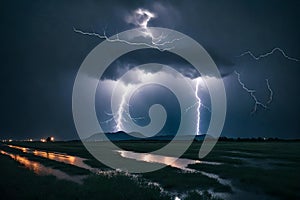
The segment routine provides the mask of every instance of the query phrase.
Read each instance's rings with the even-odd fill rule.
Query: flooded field
[[[195,170],[188,168],[188,165],[197,164],[199,163],[216,165],[220,165],[222,163],[204,161],[188,159],[184,158],[178,158],[167,156],[157,155],[149,153],[138,153],[131,151],[127,151],[121,150],[123,151],[117,151],[122,157],[135,160],[142,161],[150,163],[158,163],[163,164],[167,166],[171,166],[172,167],[181,169],[181,170],[194,172]]]
[[[40,175],[52,175],[56,177],[58,179],[62,179],[70,181],[81,184],[83,183],[83,179],[87,177],[85,176],[78,176],[72,175],[74,176],[69,175],[66,173],[60,170],[54,169],[50,167],[47,167],[38,162],[32,161],[28,159],[25,157],[20,156],[16,154],[8,153],[4,151],[0,151],[0,152],[2,155],[6,155],[10,157],[22,165],[26,168],[33,171],[35,174]]]
[[[66,181],[76,185],[68,185],[68,190],[75,190],[80,193],[79,199],[88,199],[89,188],[95,188],[95,195],[109,199],[136,199],[142,195],[144,199],[262,199],[299,199],[299,182],[300,178],[298,170],[300,166],[300,154],[299,143],[265,143],[225,142],[218,143],[214,150],[203,160],[196,158],[201,143],[194,143],[180,159],[169,156],[150,154],[151,150],[164,144],[152,142],[146,144],[137,142],[120,142],[117,146],[123,147],[123,151],[115,151],[121,158],[131,159],[148,163],[158,163],[167,166],[158,171],[141,174],[131,174],[125,171],[115,170],[108,168],[91,157],[80,142],[45,143],[33,142],[12,143],[0,144],[0,162],[11,160],[18,166],[22,167],[17,169],[31,174],[36,180],[45,179],[50,176],[55,177],[55,181]],[[100,188],[114,187],[121,187],[122,194],[102,194]],[[152,195],[147,197],[142,194],[146,192]],[[19,185],[11,180],[11,184]],[[63,196],[57,195],[57,200]],[[134,195],[128,191],[135,191]],[[128,183],[123,186],[124,181]]]

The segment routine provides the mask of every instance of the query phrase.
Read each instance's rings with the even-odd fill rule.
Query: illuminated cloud
[[[117,84],[121,84],[115,94],[115,98],[117,102],[118,108],[114,111],[107,111],[102,116],[100,120],[100,125],[106,125],[110,124],[110,131],[119,131],[121,130],[126,131],[130,130],[125,126],[129,117],[135,122],[137,120],[144,119],[148,116],[138,116],[137,118],[131,117],[128,111],[126,111],[125,107],[130,106],[128,100],[125,101],[125,98],[129,98],[128,94],[133,92],[133,90],[142,86],[145,81],[150,80],[154,82],[161,80],[172,80],[172,85],[175,87],[180,88],[183,82],[189,83],[194,91],[189,97],[190,99],[190,106],[183,108],[188,112],[195,112],[194,119],[191,119],[192,126],[195,126],[197,130],[197,134],[201,134],[200,127],[200,110],[204,109],[210,113],[210,107],[209,109],[210,102],[202,101],[202,97],[207,94],[207,89],[204,80],[207,79],[214,79],[214,77],[199,77],[191,79],[191,78],[185,76],[179,75],[179,72],[167,70],[163,68],[157,67],[150,68],[142,67],[137,68],[132,68],[125,78],[113,80],[107,79],[100,80],[98,89],[99,87],[103,96],[107,96],[107,98],[111,98],[111,94],[115,89]],[[130,102],[133,104],[135,102]],[[115,116],[115,119],[112,117]]]
[[[138,27],[145,28],[145,30],[148,26],[148,23],[151,19],[156,17],[156,14],[146,9],[141,8],[137,8],[132,14],[128,16],[126,16],[125,20],[127,23],[132,24]]]

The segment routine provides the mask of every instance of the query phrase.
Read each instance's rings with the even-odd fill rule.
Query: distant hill
[[[145,137],[142,134],[133,132],[134,133],[130,133],[131,135],[128,134],[122,131],[117,131],[119,132],[111,133],[97,133],[87,138],[85,141],[103,141],[107,140],[106,137],[110,140],[112,141],[116,141],[133,140],[138,140],[142,139],[138,137]],[[137,137],[134,137],[135,136]]]
[[[122,131],[117,131],[119,132],[105,133],[97,133],[85,139],[85,141],[103,141],[108,140],[104,137],[106,136],[110,141],[136,141],[140,140],[155,141],[171,141],[174,137],[174,135],[163,135],[155,136],[147,138],[139,138],[141,137],[145,137],[143,134],[135,132],[128,134],[127,133]],[[194,140],[199,141],[203,141],[206,135],[204,134],[202,135],[196,135]],[[186,140],[191,136],[181,136],[177,139],[180,140]]]

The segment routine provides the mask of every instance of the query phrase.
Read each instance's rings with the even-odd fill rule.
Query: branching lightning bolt
[[[103,35],[98,34],[100,33],[92,32],[87,32],[77,29],[73,27],[74,32],[85,35],[97,37],[101,39],[103,39],[110,42],[118,42],[125,43],[131,45],[140,45],[149,47],[161,51],[165,51],[169,50],[174,49],[174,46],[169,47],[165,46],[168,45],[172,44],[177,41],[178,41],[184,38],[176,38],[171,40],[167,40],[168,36],[169,35],[164,35],[163,33],[157,37],[156,38],[148,27],[148,23],[151,19],[156,17],[157,16],[153,13],[145,9],[140,8],[136,10],[135,10],[133,16],[130,16],[129,23],[132,23],[138,27],[142,28],[141,34],[145,36],[146,38],[150,38],[152,40],[148,43],[144,42],[132,42],[127,40],[121,39],[120,39],[118,34],[116,34],[116,38],[112,39],[106,36],[106,33],[104,29],[103,34]]]
[[[240,75],[241,74],[236,71],[233,72],[237,75],[237,79],[239,83],[246,92],[248,92],[254,101],[255,102],[254,107],[251,113],[253,114],[254,113],[257,111],[258,106],[260,106],[265,109],[268,109],[268,105],[272,102],[273,98],[273,89],[272,91],[271,87],[269,83],[269,81],[267,78],[266,81],[267,87],[270,93],[269,98],[269,99],[265,104],[259,101],[255,95],[256,90],[251,89],[247,88],[243,82],[241,80]]]
[[[201,102],[196,101],[193,105],[190,106],[185,109],[185,112],[187,112],[191,109],[197,106],[198,106],[199,102],[201,104],[199,105],[208,111],[208,112],[212,112],[211,111],[209,107],[205,105]]]
[[[143,119],[146,117],[131,117],[130,113],[126,110],[125,106],[131,107],[129,106],[131,105],[127,103],[126,100],[130,88],[127,88],[125,92],[123,94],[121,98],[121,101],[116,112],[117,113],[109,113],[105,112],[106,115],[111,116],[109,119],[99,122],[102,124],[111,123],[109,122],[115,121],[116,124],[113,130],[114,131],[122,131],[126,130],[124,128],[123,122],[128,122],[124,116],[124,114],[133,121],[135,121]]]
[[[176,48],[173,46],[169,47],[165,47],[166,45],[173,44],[173,43],[182,39],[184,38],[176,38],[169,41],[160,42],[168,36],[166,36],[161,35],[158,37],[153,37],[151,33],[151,37],[148,33],[147,36],[150,36],[151,40],[151,42],[150,43],[142,42],[132,42],[122,39],[120,39],[118,34],[116,34],[116,38],[114,39],[110,39],[110,38],[106,36],[106,32],[104,31],[103,35],[98,34],[100,33],[92,32],[85,32],[74,27],[73,28],[74,32],[79,33],[83,35],[85,35],[97,37],[101,39],[103,39],[109,42],[118,42],[125,43],[130,45],[145,46],[161,51],[165,51],[170,50]]]
[[[247,51],[238,56],[239,57],[245,56],[246,55],[250,55],[253,59],[257,60],[261,60],[259,59],[264,58],[268,56],[273,54],[274,52],[279,51],[285,58],[289,60],[298,62],[299,60],[299,59],[288,56],[281,48],[277,47],[271,50],[271,51],[264,54],[263,54],[256,56],[250,51]]]
[[[106,124],[109,123],[114,120],[114,117],[110,117],[110,118],[104,121],[99,122],[102,124]]]
[[[196,80],[195,89],[194,96],[195,94],[196,102],[194,104],[190,106],[185,109],[185,112],[187,112],[191,109],[196,107],[197,114],[196,121],[197,131],[197,135],[201,134],[200,133],[200,111],[201,107],[205,109],[209,112],[211,113],[211,109],[207,106],[202,103],[200,97],[198,96],[199,88],[199,83],[200,79],[198,77]]]

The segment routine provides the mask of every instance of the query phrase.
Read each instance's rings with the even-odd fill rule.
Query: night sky
[[[31,138],[36,139],[52,135],[61,140],[78,138],[72,115],[72,90],[77,71],[88,53],[103,40],[96,37],[87,36],[74,32],[74,28],[89,32],[96,32],[102,34],[105,28],[107,36],[136,27],[129,19],[137,8],[143,8],[155,13],[156,17],[149,21],[148,26],[169,28],[184,33],[199,42],[212,57],[220,71],[225,85],[227,100],[227,114],[222,136],[233,137],[265,137],[300,138],[300,104],[300,86],[299,82],[300,66],[300,22],[299,1],[262,1],[258,0],[247,1],[136,1],[109,1],[48,1],[0,1],[1,43],[1,62],[0,139],[22,139]],[[102,82],[116,81],[123,74],[134,66],[150,62],[155,62],[171,65],[191,80],[199,76],[188,63],[167,52],[162,52],[150,50],[132,52],[121,57],[112,64],[101,79]],[[165,104],[167,112],[171,114],[162,132],[168,133],[176,131],[179,121],[178,103],[173,96],[162,88],[147,88],[135,97],[143,102],[133,114],[140,115],[145,114],[149,106],[154,103]],[[96,96],[96,107],[99,121],[106,120],[109,109],[109,87],[99,85]],[[255,103],[251,95],[242,88],[234,71],[240,72],[240,78],[247,88],[256,90],[255,95],[260,102],[267,103],[270,94],[265,79],[268,79],[273,95],[267,110],[258,105],[257,111],[251,114]],[[209,122],[210,113],[202,107],[200,129],[204,134]],[[256,57],[270,52],[275,48],[279,48],[269,55],[256,60],[248,54],[239,57],[243,52],[251,51]],[[200,96],[203,103],[209,107],[210,102],[204,88]],[[113,123],[102,127],[107,131],[113,131]],[[149,96],[148,91],[156,90],[157,97]],[[149,122],[147,117],[138,123],[144,125]]]

